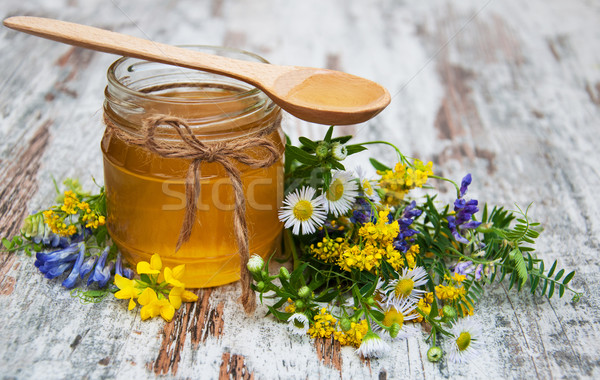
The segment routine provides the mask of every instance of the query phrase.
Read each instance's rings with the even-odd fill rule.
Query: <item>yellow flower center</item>
[[[305,221],[309,220],[313,213],[313,206],[310,201],[306,200],[300,200],[293,208],[293,213],[295,218],[301,221]]]
[[[414,281],[411,279],[400,279],[394,289],[395,293],[398,297],[403,297],[401,296],[408,297],[412,293],[414,286]]]
[[[393,323],[396,323],[399,324],[401,328],[403,326],[404,318],[403,314],[399,312],[393,307],[391,309],[384,314],[384,318],[382,322],[385,326],[392,326]]]
[[[344,193],[344,185],[342,181],[338,178],[330,185],[330,186],[328,191],[326,195],[327,199],[331,201],[336,201],[340,199],[343,195]]]
[[[456,343],[460,351],[463,351],[469,347],[471,340],[471,336],[468,332],[464,331],[466,332],[462,332],[456,340]]]

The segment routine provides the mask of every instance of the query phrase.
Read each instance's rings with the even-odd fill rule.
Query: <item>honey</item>
[[[196,205],[196,218],[190,239],[175,251],[185,212],[185,178],[191,161],[187,159],[161,157],[142,147],[129,144],[107,130],[102,141],[107,207],[107,224],[110,235],[128,261],[133,265],[142,260],[149,261],[151,254],[159,253],[165,266],[186,265],[184,282],[187,287],[210,287],[239,280],[240,262],[233,226],[235,196],[227,173],[219,163],[202,163],[200,170],[200,190]],[[244,83],[217,75],[127,58],[115,62],[109,70],[104,109],[106,118],[123,130],[133,135],[138,133],[144,119],[151,115],[169,115],[185,119],[197,138],[206,143],[261,136],[273,142],[282,153],[285,142],[279,123],[281,117],[279,108],[260,91]],[[245,194],[250,252],[266,257],[279,247],[282,228],[277,213],[282,201],[283,185],[283,164],[280,160],[268,168],[254,169],[234,161],[241,174]],[[176,142],[178,138],[174,131],[161,127],[158,132],[160,139]],[[219,54],[242,55],[248,60],[248,54],[217,48],[200,48],[215,50]],[[245,152],[252,157],[260,157],[261,151]],[[260,58],[249,55],[250,60]]]

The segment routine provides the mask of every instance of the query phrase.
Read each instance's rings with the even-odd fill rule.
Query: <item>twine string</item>
[[[256,307],[255,294],[251,287],[252,277],[247,268],[249,256],[248,230],[246,218],[246,200],[240,171],[234,163],[238,162],[253,168],[268,168],[280,159],[281,154],[275,144],[265,137],[279,127],[279,120],[261,131],[260,135],[221,142],[206,143],[197,138],[190,127],[183,119],[164,115],[155,115],[145,119],[138,134],[133,135],[116,126],[105,114],[104,116],[107,132],[114,135],[126,143],[142,147],[164,158],[176,158],[191,160],[185,179],[186,204],[184,217],[176,247],[176,252],[189,240],[196,220],[196,203],[200,194],[201,163],[219,163],[225,170],[233,187],[235,198],[233,222],[234,232],[240,257],[240,280],[242,288],[241,301],[246,312],[251,314]],[[173,142],[157,137],[157,129],[161,126],[171,127],[178,135],[181,141]],[[264,153],[258,159],[246,153],[260,148]]]

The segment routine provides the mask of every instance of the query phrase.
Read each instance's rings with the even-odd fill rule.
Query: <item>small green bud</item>
[[[448,318],[450,320],[456,319],[457,315],[456,309],[453,307],[449,305],[445,305],[442,310],[443,312],[444,317]]]
[[[366,299],[366,303],[371,306],[373,306],[374,305],[376,301],[375,301],[374,297],[371,296]]]
[[[248,261],[247,266],[248,269],[251,273],[256,274],[260,273],[264,266],[264,260],[259,255],[255,254],[253,255],[252,255]]]
[[[300,300],[296,300],[294,303],[297,309],[303,309],[305,306],[305,302],[303,300],[299,299]]]
[[[440,347],[434,346],[428,350],[427,355],[429,361],[432,362],[437,362],[441,359],[443,355],[443,352]]]
[[[343,331],[347,331],[351,329],[352,326],[350,325],[352,324],[351,320],[347,318],[342,318],[340,322],[340,325],[343,330]]]
[[[287,281],[291,277],[289,272],[286,267],[282,267],[280,268],[280,272],[279,274],[280,278],[286,279]]]
[[[261,292],[265,289],[265,283],[263,281],[259,281],[256,286],[258,291]]]
[[[401,326],[401,325],[395,322],[390,326],[389,333],[392,338],[396,338],[398,335],[402,327]]]
[[[340,161],[344,160],[347,156],[348,154],[346,146],[338,142],[334,142],[331,147],[332,157],[339,161]]]
[[[324,141],[322,141],[317,145],[316,150],[316,154],[317,158],[322,159],[326,158],[329,153],[329,144]]]
[[[298,291],[298,293],[299,297],[303,298],[307,298],[311,295],[311,291],[309,287],[307,286],[302,286]]]

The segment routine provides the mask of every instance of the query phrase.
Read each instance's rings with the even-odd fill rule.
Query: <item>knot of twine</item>
[[[213,143],[206,143],[199,140],[185,121],[176,117],[161,115],[152,116],[143,121],[139,134],[135,136],[124,131],[113,123],[105,114],[104,119],[108,132],[115,135],[126,143],[146,148],[151,152],[165,158],[178,158],[191,160],[185,179],[186,207],[183,221],[176,247],[176,252],[190,238],[196,217],[196,203],[200,193],[200,171],[202,162],[215,163],[222,165],[229,177],[234,190],[235,198],[235,204],[233,222],[234,231],[240,256],[240,280],[242,288],[241,301],[246,312],[251,313],[256,307],[255,294],[251,287],[252,277],[247,268],[249,254],[248,229],[246,219],[246,201],[240,171],[235,165],[235,161],[254,168],[267,168],[280,159],[281,155],[274,143],[264,137],[279,127],[279,121],[274,123],[271,127],[264,129],[258,136]],[[169,126],[180,136],[181,141],[176,143],[166,141],[155,135],[159,126]],[[264,153],[261,158],[253,157],[244,152],[261,147]]]

